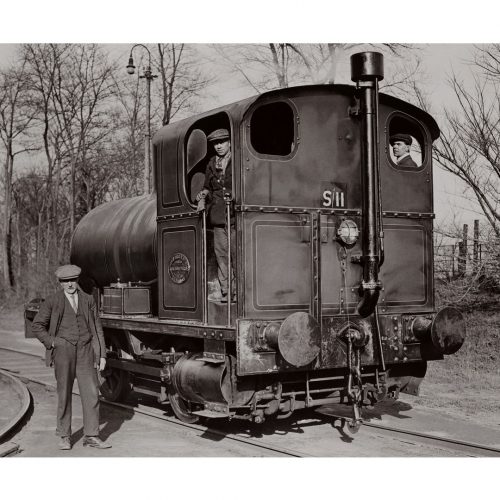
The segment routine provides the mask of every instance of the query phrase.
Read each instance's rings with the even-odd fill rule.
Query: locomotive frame
[[[378,92],[378,81],[383,78],[382,54],[368,52],[351,57],[352,78],[357,86],[337,85],[306,86],[277,90],[163,127],[153,138],[156,191],[149,196],[113,202],[95,209],[82,219],[73,236],[71,262],[83,268],[81,287],[98,293],[109,356],[101,390],[106,398],[118,400],[131,388],[168,400],[179,419],[192,422],[199,417],[249,418],[258,423],[269,417],[286,417],[297,409],[339,402],[352,406],[351,430],[359,428],[362,407],[403,391],[416,394],[428,361],[458,351],[465,338],[464,320],[457,310],[449,307],[435,313],[433,275],[432,143],[440,134],[436,123],[430,115],[410,104]],[[226,217],[234,209],[237,233],[235,263],[236,303],[209,301],[209,294],[217,289],[212,233],[204,212],[197,213],[194,197],[202,185],[209,153],[205,136],[221,126],[231,131],[233,190],[226,203]],[[416,146],[417,168],[400,168],[390,154],[389,137],[397,132],[410,134]],[[116,310],[110,292],[122,301]],[[133,309],[124,310],[126,299]]]

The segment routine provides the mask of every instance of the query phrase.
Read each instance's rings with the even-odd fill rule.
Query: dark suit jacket
[[[46,365],[51,367],[52,359],[52,344],[55,338],[58,334],[59,327],[62,319],[65,305],[65,298],[64,291],[60,290],[46,299],[42,304],[39,311],[35,317],[32,324],[32,330],[40,342],[42,342],[46,348]],[[97,363],[100,357],[106,357],[106,351],[102,327],[99,319],[95,302],[93,297],[85,293],[79,287],[78,291],[79,309],[84,317],[92,337],[92,343]]]
[[[226,225],[226,212],[223,187],[227,192],[231,192],[232,188],[232,160],[230,158],[225,170],[224,178],[222,180],[219,176],[216,167],[216,156],[213,156],[208,163],[205,175],[205,182],[203,188],[210,190],[210,195],[208,211],[208,219],[210,224],[215,227],[222,227]],[[234,217],[233,212],[231,207],[231,223],[233,223]]]
[[[398,161],[398,166],[407,167],[411,167],[416,168],[417,166],[416,162],[408,155],[409,156],[405,156],[399,163]]]

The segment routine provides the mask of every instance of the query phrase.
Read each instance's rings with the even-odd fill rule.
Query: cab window
[[[406,115],[400,114],[395,114],[390,119],[387,129],[387,146],[388,156],[393,166],[398,169],[405,170],[420,170],[426,160],[426,153],[425,134],[420,124]]]
[[[257,154],[267,156],[288,156],[293,152],[296,146],[294,112],[290,105],[285,102],[275,102],[259,106],[253,113],[250,122],[250,142],[253,149]]]
[[[187,181],[186,185],[187,191],[187,196],[190,202],[194,204],[196,195],[203,187],[205,174],[206,161],[204,161],[207,156],[207,143],[205,131],[198,129],[193,129],[188,138],[186,149],[186,159],[187,163],[186,167]]]
[[[195,198],[197,194],[203,187],[205,176],[206,167],[210,159],[214,154],[213,148],[208,145],[207,140],[207,136],[216,129],[223,128],[231,130],[228,116],[224,113],[219,113],[198,121],[193,125],[186,135],[185,146],[185,184],[186,196],[191,204],[196,204]]]

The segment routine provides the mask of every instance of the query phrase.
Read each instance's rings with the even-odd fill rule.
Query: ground
[[[456,354],[446,357],[441,361],[429,362],[426,376],[421,386],[420,395],[412,400],[414,405],[430,408],[439,408],[447,413],[474,420],[485,425],[500,426],[500,311],[477,311],[466,313],[467,331],[466,341],[460,350]]]
[[[493,426],[498,429],[500,421],[500,311],[488,311],[466,312],[467,330],[466,340],[460,351],[440,361],[429,362],[426,376],[420,387],[420,396],[401,395],[401,399],[409,403],[415,408],[427,408],[438,409],[449,415],[455,415],[461,419],[473,420],[482,425]],[[6,330],[24,332],[23,307],[0,308],[0,328]]]

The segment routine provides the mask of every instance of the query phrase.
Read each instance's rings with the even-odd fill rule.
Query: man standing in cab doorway
[[[228,129],[222,128],[214,131],[207,136],[208,143],[214,148],[215,154],[208,162],[203,189],[197,194],[196,199],[198,203],[198,211],[204,210],[208,201],[208,222],[214,227],[214,248],[217,260],[218,276],[221,292],[221,297],[215,298],[212,293],[208,300],[218,300],[226,303],[229,295],[231,301],[234,301],[234,283],[232,270],[228,269],[228,236],[226,214],[226,197],[231,198],[232,182],[231,153],[230,135]],[[231,263],[234,270],[236,237],[233,208],[231,203],[230,213]]]
[[[407,134],[396,134],[391,136],[389,142],[393,149],[393,153],[396,158],[396,162],[398,166],[405,167],[411,167],[415,168],[419,166],[415,162],[410,155],[410,149],[412,142],[412,137]]]
[[[83,445],[103,449],[112,447],[99,438],[99,407],[97,370],[104,370],[106,363],[106,352],[102,328],[93,297],[83,292],[77,284],[82,269],[74,265],[65,265],[58,268],[55,273],[62,289],[46,299],[32,323],[32,331],[46,348],[46,366],[54,366],[57,385],[57,394],[58,398],[56,435],[60,437],[59,450],[71,450],[72,391],[75,378],[77,379],[82,403],[84,431]]]

